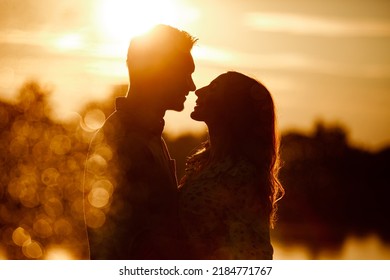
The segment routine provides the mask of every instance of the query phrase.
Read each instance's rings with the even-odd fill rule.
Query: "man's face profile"
[[[167,110],[183,111],[184,107],[184,102],[186,101],[186,97],[190,91],[194,91],[196,88],[192,78],[192,74],[195,69],[194,61],[190,53],[180,53],[163,69],[162,69],[160,82],[162,95],[161,94],[162,103],[165,105]]]

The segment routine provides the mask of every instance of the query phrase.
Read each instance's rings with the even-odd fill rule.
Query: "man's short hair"
[[[131,78],[132,74],[148,72],[150,72],[153,68],[156,72],[157,70],[168,66],[172,63],[182,54],[186,54],[190,53],[193,46],[197,40],[188,33],[168,25],[161,24],[156,26],[148,32],[142,35],[133,38],[130,43],[127,55],[127,64]]]

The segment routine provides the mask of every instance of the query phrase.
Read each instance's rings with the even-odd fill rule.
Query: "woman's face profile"
[[[227,90],[228,82],[228,72],[219,76],[210,83],[210,84],[195,91],[196,96],[198,97],[196,101],[196,105],[193,112],[191,114],[191,118],[198,121],[203,121],[209,123],[217,121],[221,121],[222,116],[226,110],[224,102],[225,96]]]

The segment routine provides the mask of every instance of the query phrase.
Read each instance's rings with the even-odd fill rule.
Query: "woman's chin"
[[[203,121],[203,117],[202,119],[200,115],[197,111],[193,111],[190,115],[191,118],[196,121]]]

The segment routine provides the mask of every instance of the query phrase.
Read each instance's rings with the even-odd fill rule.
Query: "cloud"
[[[46,0],[35,1],[33,0],[0,0],[0,29],[5,30],[9,29],[13,30],[15,29],[29,31],[44,29],[57,30],[66,30],[66,29],[79,27],[87,23],[93,14],[94,0],[88,0],[83,1],[71,0],[67,1],[61,0],[56,1]]]
[[[358,63],[350,64],[337,61],[326,60],[315,56],[302,53],[290,52],[258,53],[243,52],[204,45],[198,50],[194,49],[194,54],[195,60],[206,62],[209,66],[242,69],[250,69],[257,70],[262,69],[288,71],[299,71],[347,77],[380,78],[390,78],[390,66],[386,64],[364,63]]]
[[[280,32],[291,33],[301,35],[332,36],[344,36],[367,37],[390,37],[390,20],[359,19],[342,19],[319,17],[295,14],[281,13],[248,13],[244,15],[244,24],[255,29],[266,32]]]

